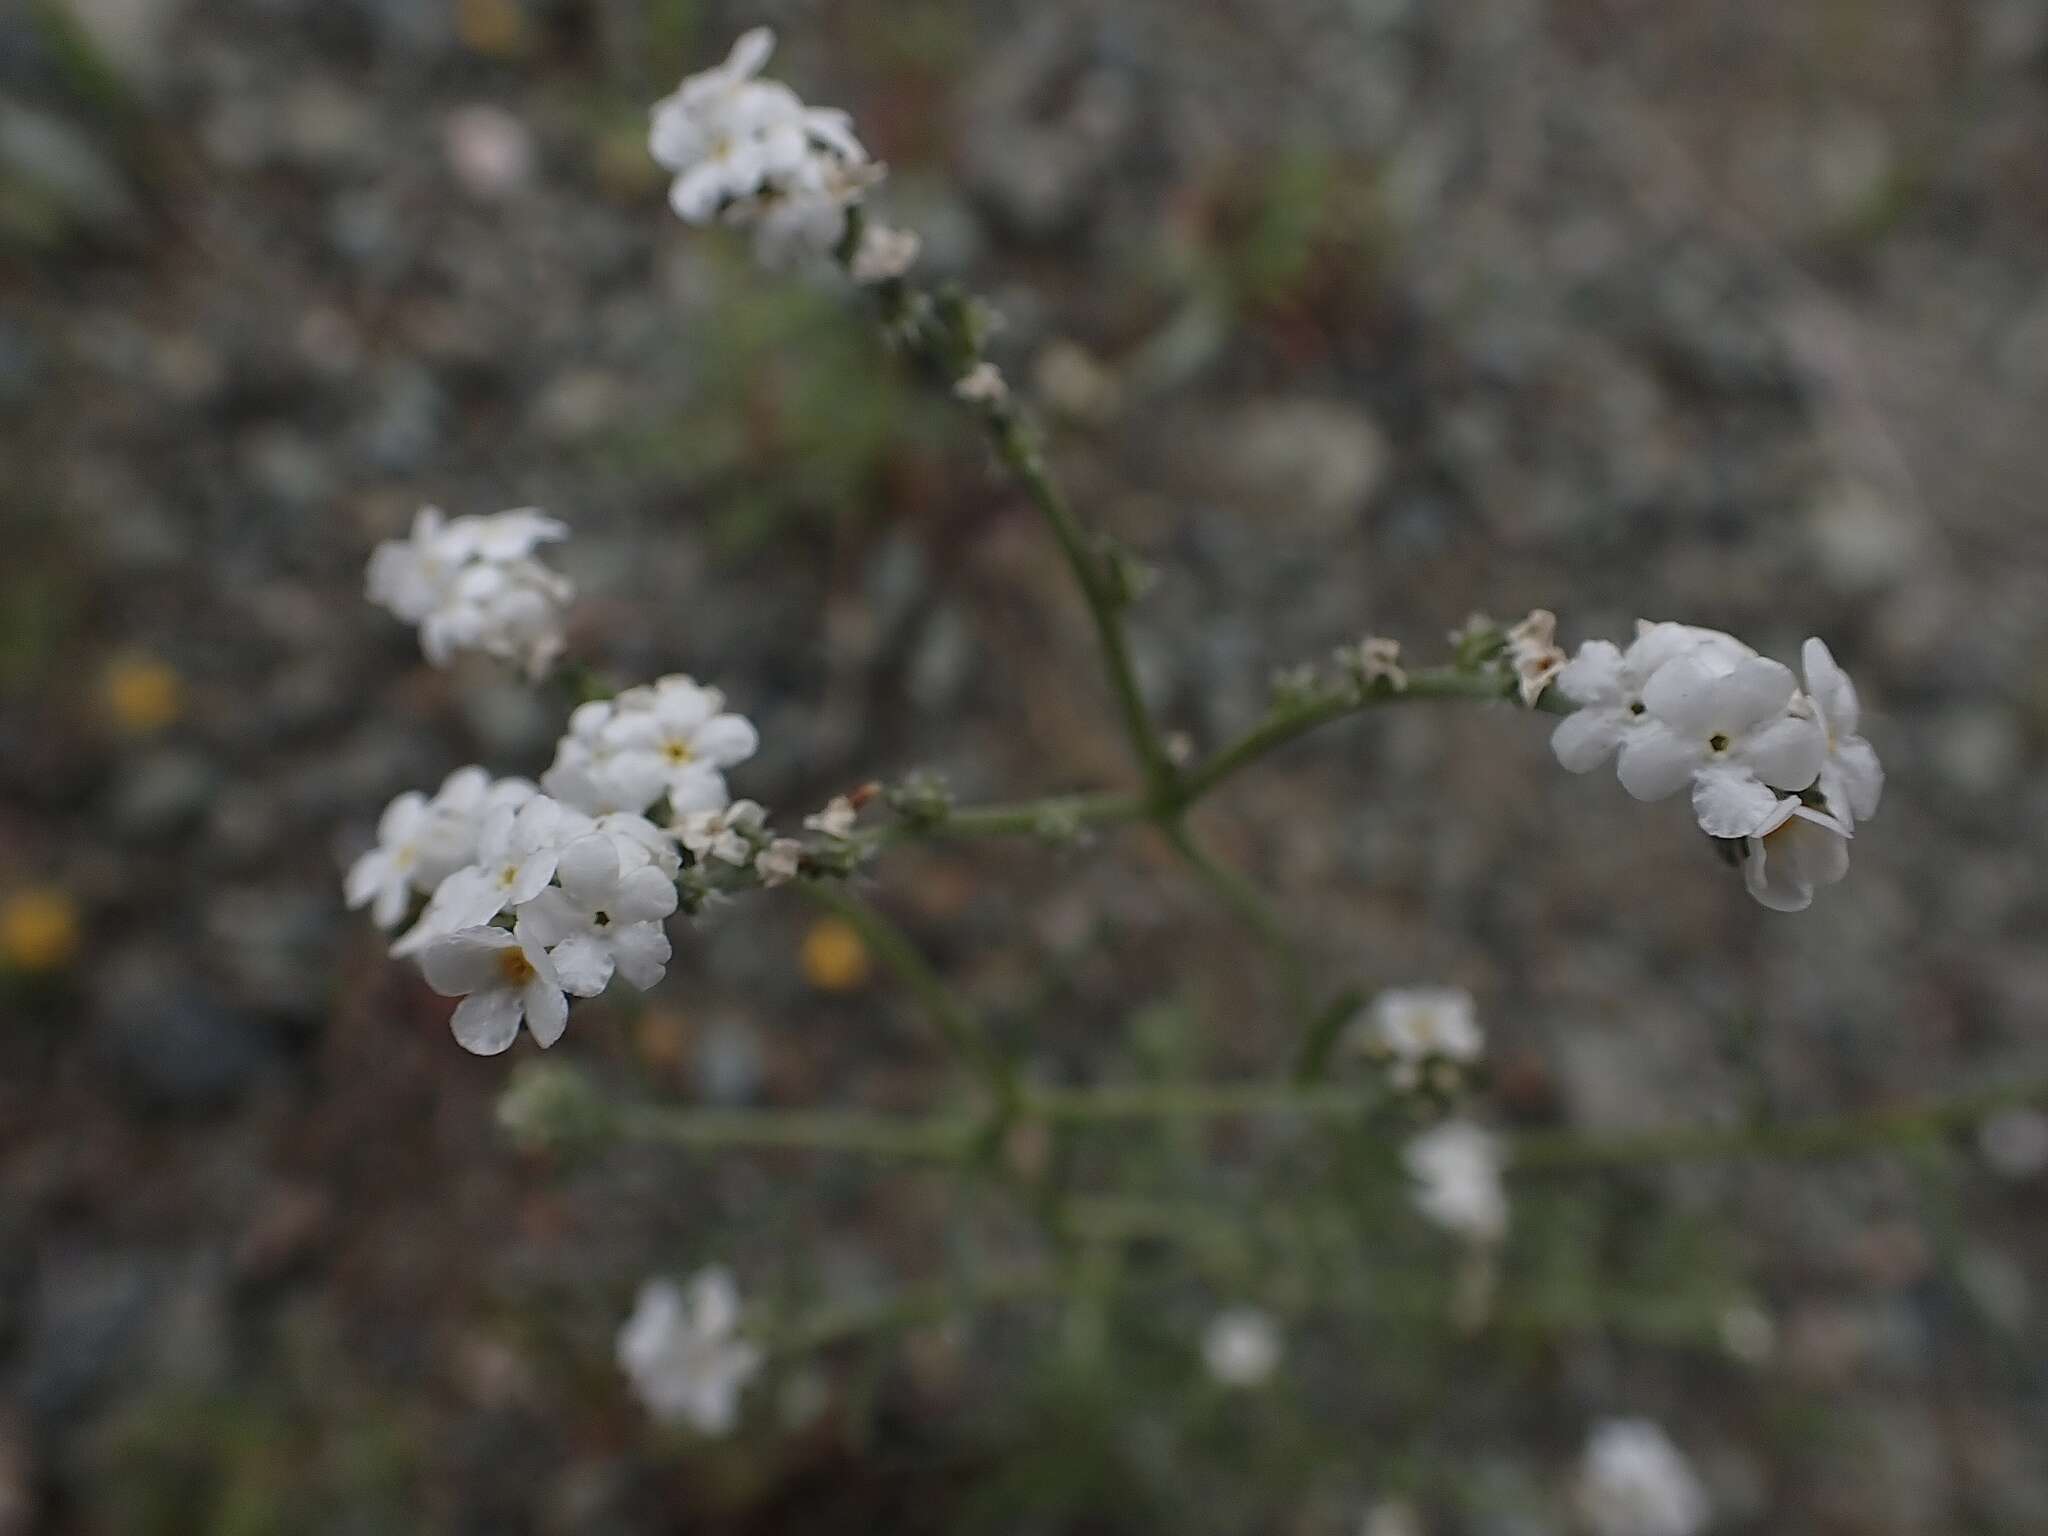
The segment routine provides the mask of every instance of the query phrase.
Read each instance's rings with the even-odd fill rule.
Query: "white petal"
[[[729,800],[729,791],[722,774],[715,768],[702,764],[693,764],[675,779],[669,790],[669,799],[672,810],[679,815],[723,809]]]
[[[451,1019],[451,1030],[458,1043],[465,1049],[480,1055],[495,1055],[506,1051],[516,1039],[523,1009],[521,994],[506,988],[471,993],[456,1009]]]
[[[567,1021],[567,1002],[562,988],[536,978],[523,989],[523,1004],[528,1027],[542,1048],[549,1047],[562,1037]]]
[[[521,931],[543,947],[552,948],[574,934],[589,930],[590,913],[559,888],[549,887],[516,910]]]
[[[1588,706],[1560,720],[1551,738],[1552,749],[1561,766],[1572,773],[1584,773],[1598,767],[1614,754],[1624,739],[1631,717],[1626,711],[1603,706]]]
[[[1817,721],[1795,715],[1786,715],[1770,721],[1741,740],[1731,758],[1741,762],[1761,780],[1782,789],[1797,791],[1810,787],[1817,778],[1827,755],[1826,736]]]
[[[554,875],[559,861],[559,855],[554,849],[542,849],[527,855],[519,864],[509,889],[504,892],[503,901],[506,906],[515,906],[532,899],[545,889]]]
[[[438,936],[427,945],[421,957],[421,969],[430,987],[445,996],[459,996],[497,987],[502,980],[501,953],[517,943],[512,934],[502,928],[475,926]]]
[[[579,997],[592,997],[602,993],[609,984],[614,970],[613,956],[607,939],[592,931],[581,931],[564,938],[551,952],[551,959],[562,989]]]
[[[1736,838],[1757,835],[1775,818],[1782,819],[1780,796],[1739,767],[1723,763],[1705,766],[1693,780],[1692,805],[1699,824],[1709,835],[1722,838]]]
[[[353,862],[346,874],[343,885],[346,906],[352,910],[368,904],[392,883],[396,873],[391,853],[382,847],[370,849]]]
[[[758,733],[755,727],[742,716],[728,713],[715,716],[702,724],[691,737],[691,745],[698,757],[720,768],[731,767],[750,758],[758,748]]]
[[[1878,809],[1884,783],[1884,772],[1875,751],[1864,737],[1853,737],[1839,741],[1829,767],[1838,783],[1849,813],[1859,820],[1868,820]]]
[[[1660,721],[1650,720],[1630,732],[1621,749],[1616,771],[1624,788],[1638,800],[1655,801],[1682,790],[1706,755],[1703,743],[1680,737]]]
[[[427,814],[428,802],[424,796],[415,791],[409,791],[399,795],[391,801],[380,818],[378,826],[378,841],[389,848],[406,842],[419,830]]]
[[[1762,839],[1753,838],[1748,841],[1744,867],[1745,886],[1754,899],[1771,910],[1786,912],[1802,911],[1811,905],[1813,894],[1812,886],[1799,880],[1796,868],[1790,859],[1773,857]]]
[[[740,1303],[736,1284],[729,1270],[721,1265],[710,1265],[697,1273],[691,1281],[688,1294],[691,1323],[695,1331],[707,1338],[722,1337],[736,1330],[740,1317]]]
[[[1831,733],[1838,738],[1854,734],[1858,725],[1859,705],[1853,684],[1837,664],[1825,643],[1816,637],[1807,639],[1802,649],[1801,662],[1808,693],[1813,696]]]
[[[672,953],[670,940],[660,924],[651,921],[632,924],[612,931],[610,944],[618,975],[638,990],[649,990],[660,982]]]
[[[1797,690],[1797,677],[1781,663],[1762,657],[1751,657],[1742,661],[1720,681],[1716,692],[1721,718],[1715,722],[1719,729],[1739,730],[1767,721],[1786,710]]]
[[[562,852],[556,870],[556,877],[565,891],[580,905],[591,910],[608,909],[616,893],[620,872],[619,854],[612,838],[602,833],[594,833],[571,842]]]
[[[630,924],[664,919],[674,912],[678,904],[678,894],[673,881],[659,868],[651,864],[632,871],[620,880],[606,910],[615,923]]]
[[[1612,642],[1601,640],[1583,642],[1574,658],[1559,671],[1555,680],[1556,686],[1564,696],[1582,705],[1621,703],[1625,687],[1624,667],[1622,653]]]
[[[756,75],[770,56],[775,45],[775,33],[771,27],[757,26],[741,34],[734,44],[723,66],[723,71],[734,78],[747,78]]]

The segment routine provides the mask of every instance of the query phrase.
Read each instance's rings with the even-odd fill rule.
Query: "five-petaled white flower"
[[[744,717],[724,710],[724,695],[683,675],[671,675],[644,689],[629,690],[600,732],[603,743],[612,755],[610,772],[636,783],[651,778],[665,787],[671,809],[680,816],[699,810],[723,809],[729,799],[722,771],[750,758],[758,747],[758,732]]]
[[[1577,1500],[1584,1517],[1597,1536],[1696,1536],[1709,1523],[1710,1507],[1706,1492],[1686,1458],[1657,1424],[1639,1417],[1599,1422],[1589,1438],[1577,1483]]]
[[[1260,1309],[1241,1305],[1216,1314],[1205,1330],[1202,1343],[1203,1360],[1211,1377],[1223,1386],[1243,1388],[1257,1387],[1268,1381],[1277,1367],[1282,1350],[1281,1334],[1271,1317]]]
[[[1835,662],[1829,648],[1818,638],[1808,638],[1802,649],[1802,668],[1808,694],[1814,705],[1826,737],[1827,753],[1817,784],[1829,810],[1844,823],[1867,820],[1876,813],[1884,783],[1883,769],[1871,744],[1858,733],[1860,706],[1855,686]]]
[[[1412,1089],[1420,1085],[1425,1070],[1433,1061],[1461,1065],[1477,1061],[1483,1051],[1483,1033],[1477,1021],[1472,994],[1460,988],[1389,989],[1376,997],[1371,1014],[1368,1047],[1389,1059],[1392,1078],[1398,1088]]]
[[[536,795],[517,807],[500,805],[487,814],[479,833],[475,862],[442,880],[417,924],[392,946],[393,955],[414,954],[440,935],[489,923],[501,913],[533,898],[552,880],[563,845],[591,828],[590,819],[545,796]]]
[[[426,947],[421,962],[426,981],[440,994],[462,998],[450,1021],[454,1037],[465,1049],[480,1055],[500,1054],[514,1044],[522,1018],[540,1045],[548,1047],[561,1037],[567,1020],[567,1002],[560,978],[540,941],[522,924],[511,930],[494,926],[467,927],[435,937]]]
[[[705,1435],[723,1435],[737,1423],[739,1393],[762,1365],[762,1351],[740,1335],[741,1307],[733,1280],[724,1267],[705,1268],[690,1281],[687,1290],[666,1279],[649,1280],[640,1290],[633,1312],[617,1336],[617,1358],[643,1402],[658,1420],[687,1423]]]
[[[1481,1243],[1497,1242],[1506,1232],[1510,1213],[1501,1171],[1502,1155],[1496,1136],[1469,1121],[1451,1119],[1415,1137],[1403,1150],[1403,1162],[1416,1182],[1413,1200],[1423,1215],[1447,1229]]]
[[[348,871],[343,888],[350,908],[370,905],[373,921],[381,928],[392,928],[402,919],[414,893],[430,895],[446,877],[475,859],[479,823],[486,811],[501,805],[516,807],[534,794],[534,787],[523,779],[492,780],[481,767],[469,766],[451,773],[432,798],[410,790],[392,800],[379,822],[377,846],[360,855]]]
[[[1746,838],[1773,824],[1785,795],[1813,786],[1826,755],[1826,738],[1810,702],[1798,693],[1796,678],[1782,664],[1760,657],[1744,658],[1725,668],[1696,650],[1669,660],[1649,678],[1642,692],[1647,721],[1623,741],[1617,771],[1624,788],[1640,800],[1659,800],[1691,784],[1694,813],[1703,830],[1717,838]]]
[[[1637,621],[1637,637],[1625,652],[1605,639],[1583,642],[1576,656],[1558,672],[1554,682],[1559,692],[1579,707],[1559,723],[1552,735],[1552,748],[1562,766],[1574,773],[1586,773],[1606,762],[1645,721],[1644,689],[1662,665],[1683,654],[1698,652],[1714,666],[1729,668],[1756,653],[1731,636],[1716,631],[1670,622]]]
[[[560,884],[548,886],[517,909],[519,929],[547,949],[564,991],[579,997],[595,997],[608,986],[615,972],[636,989],[648,990],[661,980],[672,949],[661,922],[676,910],[679,898],[672,880],[650,862],[627,868],[615,837],[603,832],[594,832],[569,843],[561,852],[555,873]]]
[[[567,732],[559,739],[554,760],[542,777],[542,785],[551,796],[588,814],[641,813],[662,797],[668,778],[661,765],[640,757],[622,765],[618,753],[607,738],[606,730],[619,712],[614,700],[594,700],[578,706],[570,715]]]

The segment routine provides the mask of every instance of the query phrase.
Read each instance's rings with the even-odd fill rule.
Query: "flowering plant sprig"
[[[1858,694],[1818,638],[1803,648],[1803,679],[1721,631],[1645,619],[1627,645],[1594,638],[1567,654],[1548,609],[1504,626],[1477,614],[1450,635],[1442,663],[1416,663],[1394,639],[1371,635],[1279,676],[1265,715],[1205,754],[1177,749],[1140,687],[1125,621],[1155,578],[1132,553],[1087,527],[1054,478],[1041,436],[989,352],[997,317],[973,294],[914,283],[918,237],[874,220],[867,202],[886,179],[846,117],[761,76],[774,40],[760,28],[653,107],[649,151],[672,177],[669,204],[686,224],[743,228],[770,266],[835,263],[872,304],[885,341],[972,417],[1056,544],[1089,616],[1137,782],[1010,803],[963,806],[931,775],[859,786],[783,823],[732,790],[760,745],[757,729],[717,688],[680,673],[614,693],[583,689],[539,783],[460,768],[432,795],[401,793],[345,879],[345,891],[455,1005],[450,1024],[460,1045],[483,1055],[511,1049],[523,1027],[544,1048],[564,1036],[571,998],[658,985],[672,956],[669,921],[757,890],[787,887],[834,913],[910,988],[979,1091],[973,1107],[904,1118],[837,1110],[733,1111],[612,1104],[571,1068],[522,1069],[500,1107],[505,1127],[527,1145],[596,1144],[614,1136],[704,1147],[795,1147],[954,1161],[980,1170],[1038,1217],[1053,1261],[990,1280],[973,1293],[986,1303],[1067,1293],[1077,1237],[1172,1236],[1214,1250],[1214,1228],[1131,1204],[1078,1199],[1010,1154],[1017,1129],[1127,1126],[1285,1113],[1383,1134],[1415,1210],[1484,1260],[1485,1294],[1467,1292],[1463,1325],[1482,1318],[1510,1220],[1508,1181],[1516,1172],[1738,1151],[1756,1142],[1724,1127],[1614,1147],[1506,1136],[1470,1100],[1483,1075],[1484,1038],[1471,995],[1455,989],[1395,989],[1368,1008],[1356,986],[1326,993],[1284,914],[1193,835],[1189,810],[1228,781],[1321,727],[1384,706],[1457,701],[1559,715],[1550,745],[1565,770],[1584,774],[1612,761],[1624,790],[1641,801],[1687,793],[1697,825],[1741,868],[1747,892],[1768,908],[1795,912],[1844,875],[1853,829],[1877,811],[1884,771],[1860,728]],[[856,892],[856,881],[902,843],[1019,837],[1061,843],[1125,824],[1147,828],[1267,949],[1300,1046],[1273,1081],[1072,1089],[1035,1082],[909,940]],[[369,597],[419,629],[430,663],[477,651],[543,676],[565,656],[569,585],[536,558],[568,528],[532,508],[450,521],[431,508],[370,558]],[[775,1329],[742,1306],[733,1277],[714,1266],[685,1287],[650,1282],[618,1340],[619,1361],[656,1415],[713,1434],[736,1423],[740,1390],[762,1367]],[[1693,1505],[1634,1430],[1597,1437],[1585,1477],[1589,1510],[1648,1500],[1680,1531]],[[1245,1387],[1270,1376],[1284,1355],[1277,1323],[1248,1304],[1217,1314],[1201,1348],[1217,1381]],[[1382,1071],[1370,1085],[1328,1084],[1352,1031]],[[856,1317],[782,1330],[817,1348],[869,1325]],[[1897,1127],[1816,1128],[1816,1151]],[[878,1310],[882,1323],[917,1311],[917,1302]]]

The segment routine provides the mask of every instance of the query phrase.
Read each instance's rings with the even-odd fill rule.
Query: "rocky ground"
[[[609,1368],[610,1333],[641,1275],[721,1256],[758,1275],[800,1253],[827,1295],[853,1296],[945,1264],[951,1185],[824,1162],[634,1154],[560,1167],[511,1153],[489,1124],[506,1066],[454,1050],[437,1001],[340,907],[336,876],[389,796],[473,759],[528,773],[546,764],[561,706],[495,674],[426,670],[409,634],[359,601],[362,558],[427,500],[459,512],[540,503],[575,525],[576,645],[624,677],[682,668],[719,683],[763,729],[744,792],[793,811],[861,779],[937,767],[965,800],[1121,782],[1125,767],[1079,606],[1031,516],[948,412],[895,375],[844,293],[754,271],[737,245],[675,224],[644,151],[645,104],[756,19],[782,27],[777,73],[853,114],[893,172],[881,204],[1005,314],[996,354],[1045,415],[1075,499],[1161,571],[1135,619],[1144,685],[1172,726],[1207,745],[1256,716],[1274,670],[1375,630],[1426,656],[1467,612],[1554,608],[1571,643],[1649,614],[1727,627],[1782,658],[1819,632],[1858,680],[1892,786],[1846,883],[1796,919],[1752,906],[1677,811],[1556,770],[1539,723],[1502,711],[1403,711],[1338,727],[1220,795],[1203,827],[1294,915],[1329,981],[1460,982],[1479,996],[1513,1114],[1593,1128],[1851,1109],[2046,1071],[2042,758],[2048,742],[2048,285],[2048,4],[1998,0],[1648,7],[1621,0],[1356,0],[700,5],[658,0],[44,0],[0,14],[0,893],[72,905],[76,945],[17,942],[0,1031],[0,1531],[567,1531],[1146,1528],[1101,1490],[1228,1430],[1117,1417],[1118,1471],[1091,1484],[1070,1413],[1004,1418],[1029,1342],[931,1334],[892,1370],[799,1378],[778,1409],[797,1429],[719,1453],[653,1437]],[[1632,1230],[1653,1187],[1771,1307],[1779,1349],[1760,1367],[1581,1340],[1449,1408],[1474,1498],[1428,1501],[1450,1531],[1566,1531],[1554,1488],[1590,1414],[1652,1412],[1698,1454],[1730,1529],[1891,1535],[2048,1529],[2047,1180],[1999,1178],[1964,1140],[1944,1155],[1616,1183],[1593,1235]],[[1211,1073],[1264,1071],[1288,1046],[1244,943],[1144,838],[1114,837],[1082,855],[986,846],[892,858],[878,893],[1050,1075],[1115,1071],[1131,1016],[1193,1018]],[[882,983],[804,974],[805,913],[770,899],[707,923],[644,1011],[586,1008],[561,1050],[617,1082],[721,1103],[924,1102],[944,1081],[905,1002]],[[1365,1419],[1349,1481],[1272,1459],[1210,1491],[1214,1529],[1344,1531],[1387,1470]],[[1007,1480],[1050,1490],[1034,1522],[982,1498]]]

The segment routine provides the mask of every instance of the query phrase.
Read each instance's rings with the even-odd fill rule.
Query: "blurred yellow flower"
[[[79,947],[80,925],[76,904],[66,892],[50,887],[29,887],[0,899],[0,968],[33,974],[59,970],[70,962]]]
[[[855,990],[865,984],[871,972],[871,963],[867,947],[854,928],[840,919],[827,917],[814,923],[803,938],[800,957],[802,972],[810,985],[822,991],[839,992]]]
[[[526,21],[515,0],[456,0],[456,31],[463,43],[473,51],[494,58],[517,57],[525,52],[530,42]]]
[[[138,735],[154,733],[174,722],[183,711],[183,683],[178,673],[166,663],[152,657],[130,657],[118,659],[108,665],[103,678],[103,697],[108,711],[121,730]]]

